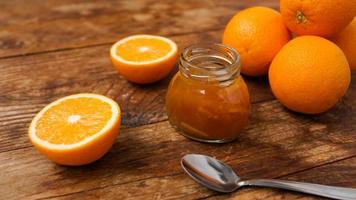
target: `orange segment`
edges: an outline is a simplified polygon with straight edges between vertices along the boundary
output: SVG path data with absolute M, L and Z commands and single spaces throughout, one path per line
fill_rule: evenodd
M 175 65 L 178 53 L 176 44 L 170 39 L 163 37 L 151 35 L 133 35 L 118 41 L 111 47 L 110 54 L 113 65 L 124 78 L 132 82 L 142 84 L 152 83 L 162 79 L 167 76 L 174 66 Z
M 114 142 L 119 130 L 120 120 L 120 109 L 116 102 L 104 96 L 95 94 L 78 94 L 62 98 L 48 105 L 38 113 L 32 121 L 29 130 L 29 136 L 32 142 L 37 149 L 51 160 L 57 163 L 67 165 L 80 165 L 92 162 L 103 156 L 110 148 Z
M 38 120 L 36 128 L 36 133 L 39 138 L 53 144 L 72 144 L 77 143 L 93 135 L 103 129 L 106 124 L 112 116 L 110 105 L 98 99 L 84 97 L 82 98 L 68 99 L 59 104 L 52 107 L 45 112 L 42 117 Z
M 160 39 L 154 38 L 148 38 L 142 37 L 144 38 L 137 38 L 133 40 L 129 40 L 124 43 L 120 44 L 116 47 L 116 54 L 120 56 L 123 59 L 128 61 L 139 62 L 144 62 L 149 61 L 156 60 L 163 57 L 169 53 L 172 49 L 172 48 L 169 43 L 166 42 Z

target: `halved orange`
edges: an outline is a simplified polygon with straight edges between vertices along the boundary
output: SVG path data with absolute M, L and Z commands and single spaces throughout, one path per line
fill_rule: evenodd
M 172 40 L 164 37 L 151 35 L 133 35 L 118 41 L 111 47 L 110 54 L 113 65 L 123 77 L 132 82 L 142 84 L 152 83 L 162 79 L 167 76 L 174 66 L 176 62 L 178 53 L 177 46 Z
M 29 128 L 29 137 L 34 146 L 43 154 L 51 160 L 59 164 L 66 165 L 81 165 L 90 163 L 99 159 L 111 148 L 119 132 L 121 113 L 120 109 L 117 103 L 108 97 L 96 94 L 83 93 L 69 96 L 59 99 L 51 103 L 41 110 L 33 119 Z

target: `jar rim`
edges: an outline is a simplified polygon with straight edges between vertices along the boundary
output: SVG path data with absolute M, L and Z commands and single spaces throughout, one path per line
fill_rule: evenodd
M 210 79 L 217 80 L 221 82 L 234 80 L 238 76 L 240 75 L 240 54 L 233 48 L 229 46 L 224 44 L 214 43 L 202 43 L 198 44 L 194 44 L 184 48 L 180 55 L 179 64 L 180 71 L 187 77 L 195 79 L 203 80 Z M 205 59 L 211 58 L 212 65 L 206 65 L 209 63 L 209 59 L 203 66 L 197 64 L 192 61 L 197 58 L 203 58 L 205 55 Z M 206 73 L 210 71 L 214 73 Z

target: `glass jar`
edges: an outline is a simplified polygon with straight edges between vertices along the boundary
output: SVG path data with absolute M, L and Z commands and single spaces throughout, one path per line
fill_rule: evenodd
M 233 48 L 220 44 L 204 44 L 202 45 L 193 45 L 187 48 L 181 53 L 179 61 L 179 71 L 172 79 L 169 86 L 166 97 L 166 110 L 171 124 L 179 130 L 181 134 L 189 138 L 203 142 L 220 143 L 224 143 L 234 140 L 245 126 L 247 124 L 250 113 L 250 101 L 248 89 L 243 79 L 240 75 L 240 62 L 239 55 Z

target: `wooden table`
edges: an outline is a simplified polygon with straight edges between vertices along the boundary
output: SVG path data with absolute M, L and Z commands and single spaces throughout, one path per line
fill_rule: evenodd
M 318 199 L 314 197 L 274 189 L 246 188 L 230 195 L 222 195 L 201 187 L 184 174 L 180 166 L 180 158 L 186 153 L 200 153 L 214 156 L 229 164 L 244 178 L 280 178 L 341 186 L 356 187 L 356 73 L 345 98 L 334 108 L 325 114 L 309 116 L 288 111 L 272 96 L 266 78 L 245 78 L 252 96 L 253 112 L 249 125 L 235 142 L 222 145 L 205 144 L 192 141 L 178 134 L 168 123 L 164 107 L 164 98 L 169 78 L 155 84 L 144 86 L 132 84 L 123 79 L 112 67 L 109 57 L 109 47 L 117 40 L 130 34 L 143 33 L 163 35 L 176 41 L 180 49 L 192 43 L 211 41 L 219 42 L 224 26 L 234 13 L 241 9 L 254 5 L 263 5 L 278 9 L 278 1 L 260 0 L 253 1 L 243 0 L 166 0 L 161 2 L 154 0 L 93 1 L 17 0 L 10 1 L 2 0 L 0 6 L 0 199 L 210 199 Z M 107 155 L 95 163 L 81 167 L 63 167 L 48 161 L 33 148 L 27 136 L 27 129 L 33 116 L 48 103 L 63 96 L 81 92 L 91 92 L 107 95 L 119 103 L 123 112 L 121 133 L 113 147 Z

